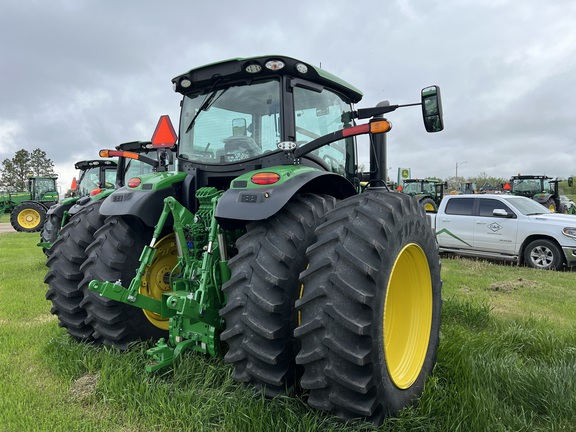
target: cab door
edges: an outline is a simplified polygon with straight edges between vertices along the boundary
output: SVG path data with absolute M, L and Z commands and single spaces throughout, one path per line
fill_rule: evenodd
M 479 199 L 479 204 L 477 208 L 477 215 L 474 219 L 474 247 L 478 250 L 510 254 L 514 254 L 517 249 L 518 218 L 515 212 L 503 202 L 495 199 Z M 493 214 L 495 209 L 504 210 L 507 216 Z

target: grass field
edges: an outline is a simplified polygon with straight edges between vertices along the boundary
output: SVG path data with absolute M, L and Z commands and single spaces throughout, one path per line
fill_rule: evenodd
M 10 233 L 0 235 L 0 431 L 346 431 L 375 430 L 367 424 L 346 423 L 307 407 L 304 397 L 287 397 L 267 400 L 231 380 L 231 368 L 220 359 L 209 359 L 197 354 L 187 354 L 172 368 L 151 375 L 144 372 L 146 343 L 136 345 L 128 353 L 76 343 L 58 325 L 45 298 L 46 286 L 42 281 L 46 271 L 42 250 L 35 246 L 40 234 Z M 443 319 L 437 365 L 418 404 L 403 411 L 399 418 L 390 419 L 378 430 L 387 431 L 545 431 L 576 430 L 576 272 L 548 272 L 472 260 L 443 258 Z

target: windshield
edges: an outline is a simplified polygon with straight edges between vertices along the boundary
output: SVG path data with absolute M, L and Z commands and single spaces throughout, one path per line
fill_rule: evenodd
M 134 159 L 126 158 L 125 163 L 125 177 L 126 181 L 133 177 L 135 177 L 152 172 L 153 168 L 152 166 L 146 163 Z M 145 155 L 153 159 L 155 158 L 155 153 L 150 153 Z
M 524 215 L 539 214 L 548 214 L 552 212 L 538 202 L 528 198 L 524 199 L 520 199 L 511 197 L 502 197 L 507 201 L 515 208 Z
M 280 82 L 276 80 L 260 81 L 254 85 L 233 87 L 208 94 L 184 98 L 180 124 L 181 128 L 179 156 L 183 158 L 209 164 L 231 163 L 258 156 L 277 149 L 276 145 L 280 140 L 281 133 L 279 121 L 280 111 Z
M 406 194 L 417 194 L 422 192 L 422 187 L 420 182 L 410 182 L 408 183 L 404 183 L 403 187 L 402 192 Z
M 546 179 L 543 186 L 542 180 L 538 179 L 514 179 L 512 185 L 512 190 L 515 192 L 520 192 L 525 193 L 530 195 L 542 192 L 547 190 L 550 188 L 549 183 Z
M 234 163 L 260 156 L 266 153 L 278 150 L 277 145 L 287 134 L 282 132 L 281 109 L 281 82 L 275 78 L 217 90 L 204 95 L 185 96 L 180 121 L 180 138 L 179 157 L 193 161 L 208 164 Z M 293 88 L 294 113 L 284 113 L 293 117 L 296 143 L 300 146 L 322 136 L 353 125 L 350 120 L 351 105 L 339 95 L 327 89 L 310 89 L 296 84 Z M 356 158 L 354 137 L 350 137 L 321 147 L 310 154 L 328 170 L 344 175 L 348 172 L 353 172 Z M 289 102 L 284 100 L 284 106 L 290 106 Z

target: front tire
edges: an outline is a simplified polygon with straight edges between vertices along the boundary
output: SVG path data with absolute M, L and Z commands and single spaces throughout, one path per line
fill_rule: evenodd
M 303 296 L 296 304 L 301 316 L 301 325 L 294 331 L 303 346 L 295 361 L 305 367 L 300 386 L 309 390 L 308 403 L 313 407 L 333 413 L 345 419 L 364 418 L 380 425 L 385 416 L 394 415 L 421 395 L 426 378 L 431 372 L 435 363 L 439 339 L 441 304 L 440 262 L 435 238 L 421 205 L 413 198 L 402 194 L 382 192 L 367 192 L 339 202 L 334 210 L 326 215 L 327 221 L 317 229 L 318 241 L 308 249 L 309 268 L 302 273 Z
M 86 249 L 93 240 L 94 232 L 103 225 L 104 218 L 98 213 L 102 201 L 97 201 L 82 208 L 77 214 L 73 216 L 63 229 L 51 248 L 51 252 L 46 264 L 49 269 L 44 281 L 49 287 L 45 297 L 52 302 L 51 313 L 57 316 L 59 320 L 59 326 L 64 327 L 71 336 L 79 340 L 92 341 L 93 327 L 86 323 L 86 312 L 80 305 L 84 297 L 84 291 L 80 289 L 79 284 L 83 278 L 83 274 L 80 268 L 86 259 Z
M 11 214 L 10 219 L 11 224 L 16 231 L 21 232 L 36 232 L 41 230 L 43 225 L 46 214 L 46 211 L 44 207 L 38 203 L 34 202 L 24 202 L 15 207 Z
M 307 266 L 306 248 L 316 240 L 315 229 L 323 220 L 325 213 L 335 205 L 334 197 L 305 194 L 293 198 L 280 212 L 266 220 L 249 223 L 246 234 L 237 241 L 238 254 L 228 262 L 232 278 L 222 287 L 227 296 L 227 305 L 220 311 L 226 322 L 226 329 L 221 335 L 221 339 L 227 343 L 229 348 L 224 360 L 234 365 L 233 378 L 265 392 L 269 398 L 284 393 L 297 382 L 298 374 L 294 360 L 298 349 L 298 344 L 292 333 L 298 322 L 294 304 L 300 293 L 299 273 Z
M 527 265 L 533 268 L 543 270 L 558 270 L 562 268 L 564 264 L 564 259 L 562 251 L 557 244 L 549 240 L 543 239 L 539 239 L 529 243 L 524 252 L 524 260 Z
M 145 225 L 138 219 L 110 216 L 106 220 L 103 226 L 95 233 L 94 241 L 86 250 L 87 258 L 81 268 L 84 274 L 84 278 L 80 284 L 81 288 L 86 294 L 81 304 L 87 314 L 86 322 L 94 328 L 94 337 L 98 342 L 124 350 L 128 349 L 131 343 L 138 340 L 157 339 L 167 336 L 166 326 L 160 324 L 160 319 L 149 319 L 142 309 L 101 296 L 88 288 L 88 284 L 93 280 L 115 282 L 119 280 L 124 287 L 128 287 L 134 277 L 139 266 L 140 256 L 145 245 L 150 243 L 153 233 L 153 229 Z M 155 287 L 149 286 L 147 291 L 156 292 Z M 154 275 L 151 279 L 157 279 Z

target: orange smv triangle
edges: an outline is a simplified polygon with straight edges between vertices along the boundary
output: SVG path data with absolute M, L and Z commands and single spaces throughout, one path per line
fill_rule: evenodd
M 160 118 L 153 135 L 151 141 L 154 147 L 156 148 L 173 147 L 177 139 L 177 135 L 175 131 L 171 121 L 168 115 L 162 115 Z

